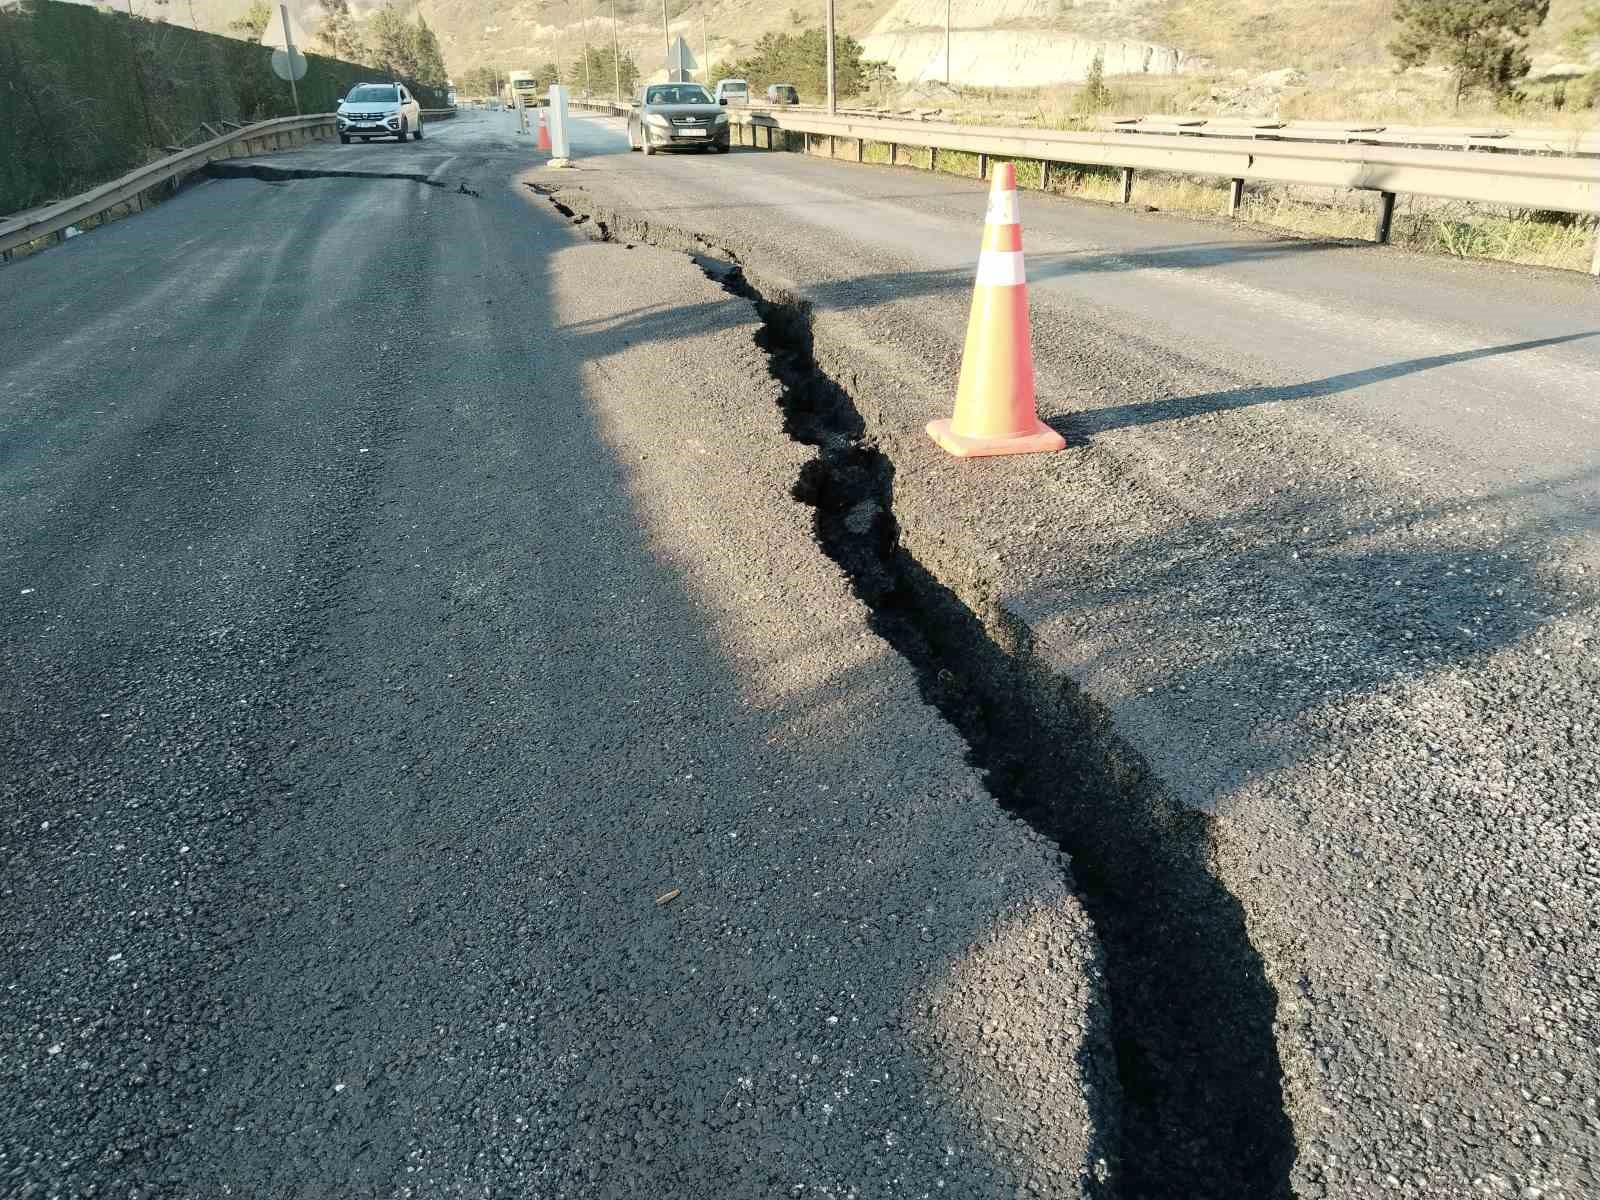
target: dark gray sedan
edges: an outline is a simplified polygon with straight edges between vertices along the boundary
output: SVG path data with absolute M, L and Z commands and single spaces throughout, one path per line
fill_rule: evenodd
M 722 108 L 701 85 L 692 83 L 645 84 L 633 98 L 628 118 L 629 148 L 650 155 L 659 149 L 710 148 L 725 154 L 730 150 L 729 118 Z

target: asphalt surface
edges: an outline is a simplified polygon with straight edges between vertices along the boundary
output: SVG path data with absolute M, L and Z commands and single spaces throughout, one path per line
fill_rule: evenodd
M 1223 1064 L 1239 1032 L 1271 1039 L 1282 1069 L 1282 1105 L 1293 1127 L 1293 1166 L 1262 1188 L 1314 1197 L 1600 1196 L 1599 1040 L 1600 694 L 1594 583 L 1600 564 L 1600 293 L 1584 277 L 1284 238 L 1266 231 L 1028 195 L 1022 197 L 1042 413 L 1069 437 L 1070 451 L 1050 458 L 954 463 L 931 447 L 921 426 L 950 410 L 984 208 L 984 185 L 947 176 L 747 150 L 724 157 L 628 155 L 618 121 L 592 119 L 578 143 L 583 159 L 554 199 L 617 236 L 738 260 L 753 288 L 777 304 L 810 310 L 815 360 L 849 395 L 867 436 L 890 466 L 902 567 L 953 592 L 986 629 L 965 647 L 986 670 L 1024 660 L 1043 706 L 1065 678 L 1177 807 L 1211 814 L 1203 850 L 1218 885 L 1236 900 L 1273 996 L 1248 1029 L 1217 1029 L 1207 1052 Z M 652 332 L 665 345 L 696 317 L 684 310 Z M 1170 984 L 1180 1005 L 1193 978 L 1176 970 Z M 1240 958 L 1222 937 L 1215 970 Z M 1002 802 L 1019 779 L 989 779 Z
M 526 143 L 482 119 L 431 128 L 424 143 L 310 149 L 274 163 L 436 178 L 206 180 L 172 201 L 0 270 L 0 1192 L 7 1196 L 1081 1196 L 1115 1187 L 1119 1099 L 1096 934 L 1055 847 L 999 808 L 907 662 L 881 639 L 789 492 L 812 452 L 789 438 L 754 311 L 674 252 L 589 242 L 521 183 Z

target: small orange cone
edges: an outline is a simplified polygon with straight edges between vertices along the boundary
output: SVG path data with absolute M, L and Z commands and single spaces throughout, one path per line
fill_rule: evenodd
M 553 149 L 549 130 L 546 121 L 545 110 L 541 107 L 538 111 L 539 115 L 538 136 L 537 149 L 547 151 Z
M 1052 452 L 1065 448 L 1064 438 L 1037 419 L 1030 325 L 1015 170 L 1010 162 L 995 165 L 953 419 L 934 420 L 926 428 L 931 437 L 950 454 L 961 457 Z

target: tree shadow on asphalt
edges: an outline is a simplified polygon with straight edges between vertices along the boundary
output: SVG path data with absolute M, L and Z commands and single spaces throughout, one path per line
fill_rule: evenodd
M 247 773 L 252 819 L 226 853 L 249 868 L 250 884 L 218 918 L 232 940 L 207 960 L 208 1029 L 161 1051 L 205 1064 L 210 1082 L 183 1113 L 197 1142 L 177 1144 L 178 1175 L 233 1184 L 247 1192 L 390 1189 L 407 1180 L 512 1193 L 536 1184 L 587 1195 L 766 1195 L 803 1181 L 842 1193 L 883 1173 L 942 1177 L 962 1196 L 1020 1189 L 1033 1169 L 1074 1178 L 1092 1169 L 1118 1106 L 1092 1028 L 1105 1019 L 1099 984 L 1077 964 L 1009 964 L 1050 978 L 1045 993 L 1065 997 L 1058 1046 L 1085 1048 L 1086 1162 L 1010 1125 L 1034 1078 L 1019 1067 L 1003 1092 L 1018 1103 L 1005 1113 L 981 1105 L 1010 1069 L 982 1059 L 970 1013 L 941 1011 L 965 1058 L 921 1034 L 952 969 L 996 938 L 1010 903 L 1033 903 L 1012 859 L 975 865 L 951 850 L 953 834 L 995 822 L 947 727 L 907 697 L 899 665 L 822 678 L 773 704 L 750 703 L 752 663 L 735 656 L 709 613 L 726 597 L 703 595 L 669 537 L 691 502 L 672 490 L 648 508 L 634 478 L 642 444 L 653 457 L 680 450 L 689 421 L 657 434 L 658 397 L 598 397 L 578 368 L 619 348 L 623 334 L 606 328 L 541 353 L 418 355 L 402 388 L 355 389 L 344 403 L 379 416 L 390 432 L 368 461 L 383 481 L 342 499 L 339 535 L 308 538 L 294 574 L 316 584 L 318 602 L 280 633 L 309 663 L 279 683 L 309 709 L 252 742 Z M 518 346 L 525 323 L 554 328 L 561 305 L 545 283 L 559 239 L 522 238 L 478 287 L 497 297 L 494 344 Z M 705 334 L 749 322 L 746 309 L 724 303 L 696 325 Z M 649 432 L 632 442 L 603 426 L 620 417 Z M 1028 1048 L 1028 1062 L 1046 1066 L 1071 1050 Z M 806 737 L 779 749 L 774 730 L 799 723 Z M 854 1077 L 864 1062 L 890 1068 L 880 1080 Z M 776 804 L 786 816 L 758 823 L 751 812 Z M 683 891 L 669 907 L 653 901 L 673 884 Z M 894 704 L 895 719 L 859 720 Z
M 1098 434 L 1126 428 L 1224 412 L 1263 404 L 1322 398 L 1440 367 L 1533 350 L 1600 336 L 1600 329 L 1410 359 L 1283 386 L 1247 387 L 1199 395 L 1178 396 L 1162 400 L 1083 410 L 1052 419 L 1049 423 L 1069 438 L 1071 444 L 1081 444 Z
M 1084 251 L 1028 254 L 1028 277 L 1032 284 L 1083 275 L 1170 269 L 1200 269 L 1230 262 L 1268 259 L 1345 248 L 1343 243 L 1291 241 L 1266 243 L 1201 243 L 1143 251 Z M 818 309 L 861 315 L 878 306 L 935 295 L 971 295 L 975 264 L 957 267 L 869 274 L 807 286 L 804 297 Z M 1260 389 L 1263 399 L 1242 398 L 1226 407 L 1324 395 L 1454 362 L 1543 347 L 1595 335 L 1584 332 L 1413 360 L 1390 366 L 1381 366 L 1279 389 Z M 643 340 L 670 340 L 714 326 L 720 319 L 716 303 L 653 306 L 598 320 L 561 326 L 562 333 L 598 332 L 633 343 Z M 1264 395 L 1279 390 L 1283 395 Z M 718 248 L 703 246 L 710 253 Z

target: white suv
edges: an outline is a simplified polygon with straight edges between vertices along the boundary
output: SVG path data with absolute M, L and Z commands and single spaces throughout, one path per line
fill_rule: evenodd
M 340 103 L 337 110 L 337 127 L 341 143 L 348 144 L 354 137 L 366 142 L 374 137 L 393 137 L 403 142 L 409 134 L 415 141 L 423 138 L 423 126 L 420 105 L 403 85 L 397 82 L 380 84 L 361 83 L 354 86 Z
M 719 104 L 724 105 L 729 103 L 742 104 L 749 104 L 749 87 L 747 81 L 740 79 L 726 78 L 721 80 L 716 84 L 714 98 Z

